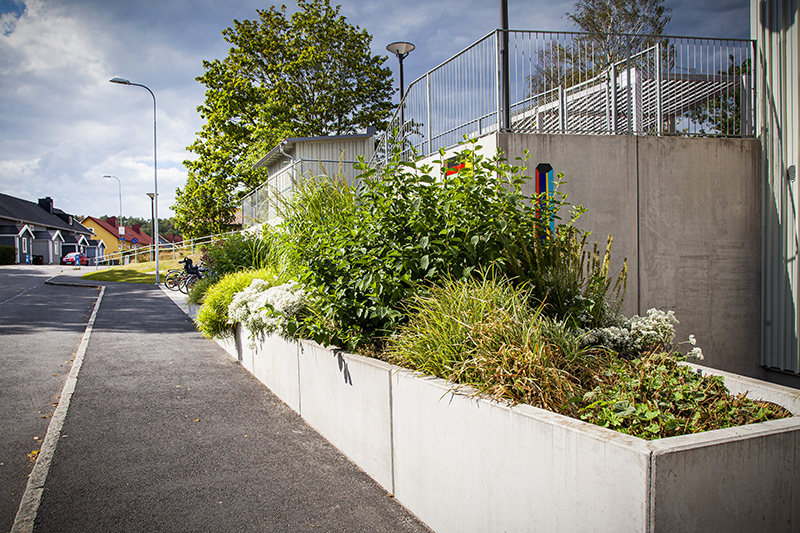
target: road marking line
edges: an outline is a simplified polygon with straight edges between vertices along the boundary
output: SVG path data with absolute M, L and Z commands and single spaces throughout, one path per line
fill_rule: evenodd
M 39 284 L 37 284 L 33 286 L 26 289 L 14 296 L 2 302 L 0 302 L 0 306 L 15 299 L 29 291 L 39 286 Z
M 29 479 L 19 507 L 11 533 L 31 533 L 33 528 L 50 465 L 61 433 L 72 396 L 75 390 L 78 375 L 80 371 L 89 340 L 104 293 L 106 287 L 102 287 L 78 349 L 71 371 L 62 390 L 60 400 L 49 424 L 45 439 Z

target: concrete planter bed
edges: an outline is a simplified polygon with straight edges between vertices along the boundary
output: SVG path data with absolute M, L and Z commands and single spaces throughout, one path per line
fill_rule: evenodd
M 268 336 L 251 349 L 247 332 L 239 328 L 235 340 L 219 343 L 262 382 L 436 532 L 593 531 L 621 532 L 800 531 L 800 417 L 653 441 L 646 441 L 527 405 L 511 407 L 451 390 L 450 384 L 366 357 L 323 348 L 310 341 L 294 342 Z M 800 398 L 796 390 L 723 373 L 731 391 L 758 391 L 754 396 L 781 404 L 797 415 L 800 410 Z

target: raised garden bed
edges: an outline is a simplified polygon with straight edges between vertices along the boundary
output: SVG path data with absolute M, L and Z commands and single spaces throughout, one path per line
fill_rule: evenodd
M 527 405 L 512 407 L 472 396 L 466 388 L 454 393 L 450 384 L 372 359 L 324 348 L 310 341 L 294 342 L 269 335 L 251 347 L 247 331 L 238 326 L 235 340 L 220 342 L 231 355 L 410 510 L 437 532 L 540 531 L 686 532 L 691 531 L 797 531 L 800 526 L 800 477 L 796 462 L 800 456 L 800 417 L 651 441 L 647 441 Z M 800 412 L 800 395 L 793 389 L 723 373 L 732 391 L 757 390 L 757 397 L 783 405 L 795 414 Z

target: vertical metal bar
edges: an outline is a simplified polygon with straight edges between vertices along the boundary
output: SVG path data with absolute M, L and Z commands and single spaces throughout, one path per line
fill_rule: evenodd
M 433 153 L 434 150 L 432 144 L 432 124 L 431 101 L 430 72 L 427 72 L 425 76 L 426 90 L 426 133 L 428 144 L 428 154 Z
M 502 119 L 500 130 L 504 132 L 510 131 L 510 90 L 509 83 L 510 79 L 509 72 L 508 41 L 508 9 L 507 0 L 500 0 L 501 14 L 501 31 L 499 35 L 501 42 L 500 48 L 501 72 L 500 78 L 501 84 L 499 89 L 501 93 Z
M 496 96 L 496 111 L 498 130 L 502 129 L 502 124 L 503 120 L 502 115 L 502 109 L 501 92 L 499 89 L 502 85 L 502 74 L 500 66 L 501 60 L 501 35 L 500 37 L 501 30 L 495 30 L 496 42 L 496 58 L 495 56 L 496 64 L 496 87 L 498 88 Z
M 632 98 L 631 75 L 631 44 L 630 35 L 626 35 L 626 60 L 627 82 L 627 133 L 629 136 L 632 132 Z
M 618 122 L 617 109 L 618 105 L 617 98 L 617 70 L 615 62 L 611 67 L 611 121 L 612 119 L 611 128 L 611 133 L 617 133 L 617 120 Z
M 663 111 L 662 88 L 662 62 L 661 43 L 657 42 L 655 50 L 656 56 L 656 90 L 656 126 L 655 130 L 656 134 L 660 134 L 663 126 Z

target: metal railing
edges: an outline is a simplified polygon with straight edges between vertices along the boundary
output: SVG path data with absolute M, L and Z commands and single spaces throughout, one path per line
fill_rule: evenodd
M 225 233 L 184 240 L 178 243 L 159 244 L 159 258 L 162 260 L 171 258 L 176 259 L 189 255 L 193 255 L 204 247 L 238 231 Z M 95 258 L 95 266 L 107 266 L 154 261 L 155 245 L 147 245 L 107 254 L 99 258 Z
M 353 167 L 357 161 L 309 160 L 299 159 L 269 177 L 267 182 L 252 191 L 242 199 L 242 219 L 244 227 L 248 227 L 268 221 L 277 216 L 277 203 L 282 199 L 290 197 L 293 191 L 295 183 L 304 176 L 315 174 L 340 175 L 352 186 L 356 185 L 356 178 L 361 172 Z
M 408 158 L 412 150 L 423 156 L 454 146 L 464 138 L 499 131 L 501 124 L 508 124 L 509 131 L 526 133 L 676 135 L 746 137 L 753 135 L 755 93 L 751 70 L 754 43 L 750 40 L 716 39 L 665 36 L 656 38 L 638 35 L 606 35 L 598 37 L 584 33 L 562 32 L 508 31 L 509 70 L 507 80 L 500 74 L 500 30 L 496 30 L 419 78 L 410 85 L 387 130 L 382 136 L 371 163 L 381 165 L 399 145 L 404 158 Z M 504 121 L 502 105 L 504 91 L 508 92 L 511 116 Z

